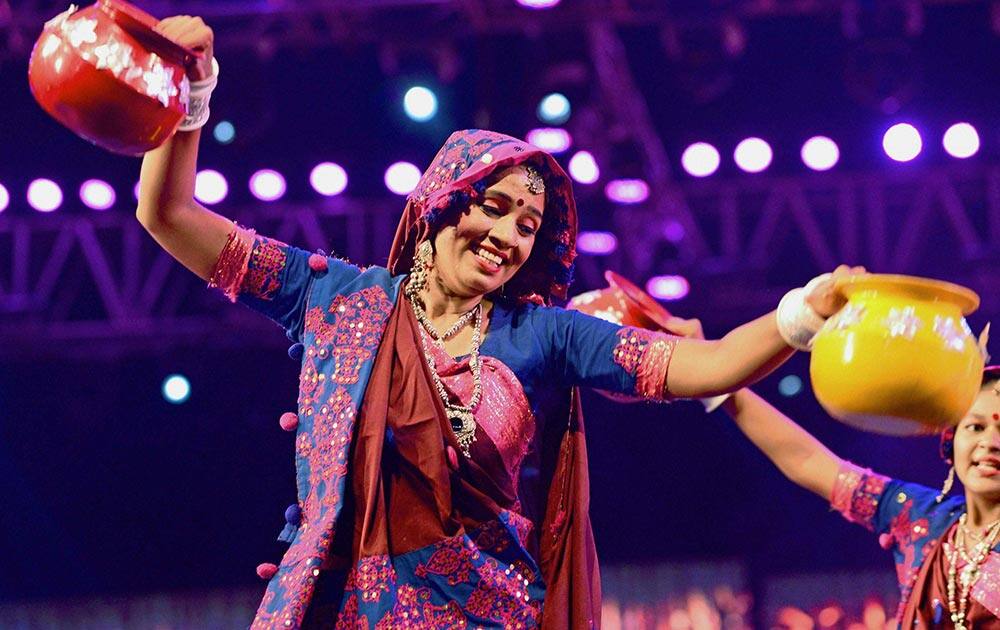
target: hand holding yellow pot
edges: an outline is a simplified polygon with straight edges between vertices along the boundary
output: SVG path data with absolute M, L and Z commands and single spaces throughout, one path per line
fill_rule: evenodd
M 835 286 L 849 301 L 838 313 L 829 319 L 814 340 L 810 369 L 812 382 L 817 399 L 832 416 L 857 428 L 892 435 L 912 435 L 936 432 L 959 421 L 972 404 L 979 387 L 985 359 L 963 316 L 972 313 L 979 306 L 979 297 L 971 290 L 951 283 L 902 275 L 863 274 L 840 277 Z

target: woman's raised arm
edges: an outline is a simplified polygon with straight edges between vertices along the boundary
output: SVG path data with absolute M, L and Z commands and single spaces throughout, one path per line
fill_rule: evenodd
M 179 131 L 163 145 L 144 156 L 140 175 L 139 198 L 136 213 L 138 220 L 161 246 L 182 264 L 204 280 L 208 279 L 233 227 L 232 222 L 200 205 L 194 198 L 194 191 L 200 130 Z M 190 81 L 204 80 L 212 76 L 213 32 L 199 17 L 175 16 L 161 21 L 156 28 L 161 34 L 181 45 L 201 53 L 201 58 L 187 70 Z

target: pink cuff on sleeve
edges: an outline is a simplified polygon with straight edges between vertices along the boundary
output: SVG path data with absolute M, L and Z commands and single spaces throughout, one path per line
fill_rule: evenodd
M 235 302 L 239 293 L 248 269 L 250 259 L 253 248 L 255 233 L 253 229 L 244 228 L 234 223 L 233 229 L 230 233 L 227 242 L 220 253 L 207 285 L 211 288 L 219 288 L 231 302 Z
M 839 471 L 830 498 L 831 509 L 838 511 L 849 521 L 860 524 L 871 530 L 874 528 L 874 517 L 879 503 L 889 479 L 868 469 L 862 468 L 852 463 L 845 461 Z

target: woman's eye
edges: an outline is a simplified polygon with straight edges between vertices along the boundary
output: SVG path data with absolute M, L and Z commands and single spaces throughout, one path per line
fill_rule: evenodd
M 492 215 L 500 215 L 501 213 L 500 209 L 497 207 L 484 204 L 480 206 L 484 212 L 484 213 Z
M 983 425 L 979 423 L 971 423 L 966 426 L 967 430 L 975 432 L 981 431 L 983 429 Z
M 536 231 L 533 227 L 525 225 L 519 225 L 518 228 L 522 235 L 527 236 L 525 237 L 535 235 Z

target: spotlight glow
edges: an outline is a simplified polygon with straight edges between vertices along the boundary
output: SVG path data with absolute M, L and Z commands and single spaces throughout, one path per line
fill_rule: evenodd
M 27 190 L 27 199 L 30 206 L 40 212 L 46 213 L 54 211 L 60 207 L 63 201 L 63 194 L 60 188 L 54 181 L 42 178 L 31 182 Z
M 517 3 L 522 6 L 531 9 L 548 9 L 557 6 L 561 0 L 517 0 Z
M 392 192 L 399 195 L 406 195 L 413 191 L 419 182 L 421 174 L 417 166 L 411 163 L 405 162 L 397 162 L 388 167 L 384 176 L 384 181 L 387 188 Z
M 560 128 L 540 128 L 529 131 L 526 137 L 527 142 L 541 149 L 550 153 L 557 154 L 565 151 L 571 147 L 572 143 L 572 138 L 568 131 Z
M 228 185 L 223 175 L 217 171 L 208 169 L 197 172 L 195 186 L 195 198 L 199 201 L 206 204 L 213 205 L 218 203 L 224 200 L 228 193 Z
M 769 144 L 764 139 L 753 137 L 741 141 L 736 147 L 734 151 L 734 160 L 739 167 L 744 171 L 750 173 L 758 173 L 767 169 L 771 163 L 773 158 L 773 152 Z
M 0 184 L 0 212 L 5 211 L 9 205 L 10 199 L 10 195 L 8 189 L 4 185 Z
M 980 147 L 980 138 L 975 128 L 970 123 L 960 122 L 949 127 L 943 137 L 943 145 L 945 149 L 951 156 L 962 159 L 970 157 L 976 154 Z
M 884 134 L 882 143 L 884 151 L 891 159 L 901 162 L 909 162 L 918 156 L 922 148 L 922 140 L 918 131 L 914 126 L 908 123 L 899 123 L 889 128 Z
M 140 196 L 140 182 L 137 181 L 133 189 L 133 195 L 136 200 L 138 200 Z
M 646 285 L 647 292 L 654 297 L 663 300 L 678 300 L 688 295 L 690 288 L 689 282 L 683 276 L 677 275 L 663 275 L 650 278 Z
M 616 250 L 618 243 L 616 236 L 612 233 L 599 231 L 582 231 L 578 234 L 576 245 L 578 250 L 583 253 L 598 255 L 603 255 L 611 253 Z
M 81 186 L 79 191 L 79 195 L 83 203 L 88 207 L 97 210 L 106 210 L 112 207 L 116 200 L 116 194 L 114 190 L 108 183 L 101 180 L 91 179 L 84 182 Z
M 438 108 L 438 103 L 437 98 L 433 91 L 423 86 L 415 86 L 408 89 L 404 96 L 403 103 L 404 111 L 409 118 L 417 122 L 425 122 L 430 120 L 436 115 Z
M 790 397 L 797 395 L 803 390 L 803 384 L 801 378 L 795 375 L 787 375 L 780 380 L 778 387 L 779 391 L 783 396 Z
M 676 244 L 682 242 L 687 232 L 682 224 L 676 220 L 670 220 L 663 226 L 663 236 L 670 242 Z
M 560 125 L 566 122 L 570 118 L 571 112 L 571 106 L 570 102 L 566 96 L 560 93 L 550 93 L 540 100 L 537 110 L 537 117 L 543 122 L 555 125 Z
M 287 185 L 284 177 L 276 171 L 271 169 L 264 169 L 256 172 L 250 177 L 249 186 L 252 194 L 257 198 L 263 201 L 274 201 L 280 199 L 285 193 L 287 189 Z
M 348 177 L 345 169 L 336 163 L 328 162 L 324 162 L 315 166 L 310 173 L 310 183 L 316 192 L 325 196 L 335 196 L 341 194 L 346 189 L 348 182 Z
M 643 179 L 617 179 L 609 181 L 605 187 L 605 194 L 609 200 L 617 203 L 626 204 L 636 204 L 645 201 L 649 196 L 649 186 Z
M 682 165 L 686 172 L 695 177 L 706 177 L 712 175 L 719 167 L 721 160 L 719 152 L 713 145 L 703 142 L 699 142 L 691 145 L 684 150 L 681 159 Z
M 229 120 L 223 120 L 216 124 L 213 130 L 213 135 L 216 141 L 223 145 L 231 143 L 235 139 L 236 131 L 234 126 Z
M 838 163 L 840 155 L 839 149 L 836 143 L 830 138 L 823 136 L 815 136 L 807 140 L 803 145 L 800 154 L 804 164 L 811 169 L 817 171 L 826 171 L 832 168 Z
M 569 173 L 574 180 L 583 184 L 592 184 L 598 181 L 600 177 L 600 170 L 593 155 L 587 151 L 579 151 L 571 157 L 568 166 Z
M 187 401 L 190 396 L 191 390 L 190 384 L 187 378 L 179 374 L 171 374 L 163 381 L 161 389 L 164 399 L 174 404 L 181 404 Z

